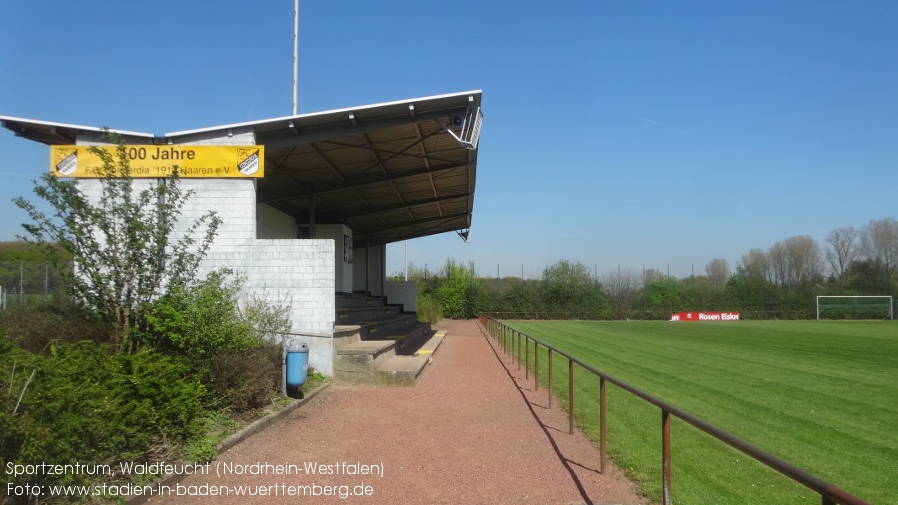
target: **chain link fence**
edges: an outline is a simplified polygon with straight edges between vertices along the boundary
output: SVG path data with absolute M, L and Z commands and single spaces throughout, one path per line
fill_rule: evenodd
M 0 262 L 0 309 L 7 309 L 27 304 L 41 301 L 64 289 L 65 285 L 61 277 L 49 262 L 39 261 L 6 260 Z

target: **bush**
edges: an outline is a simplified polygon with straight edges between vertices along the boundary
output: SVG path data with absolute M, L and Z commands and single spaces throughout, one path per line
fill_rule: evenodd
M 58 340 L 71 343 L 86 340 L 98 343 L 109 342 L 115 333 L 115 328 L 81 308 L 69 297 L 63 294 L 59 294 L 38 303 L 19 306 L 0 312 L 0 331 L 6 331 L 24 350 L 34 353 L 41 353 L 51 341 Z
M 418 320 L 422 322 L 437 323 L 443 318 L 443 313 L 439 302 L 426 295 L 419 294 L 416 301 L 416 312 Z
M 210 407 L 225 408 L 238 412 L 256 408 L 269 401 L 271 392 L 277 390 L 280 379 L 281 346 L 271 337 L 289 330 L 290 322 L 284 305 L 272 304 L 258 297 L 248 299 L 246 310 L 241 311 L 238 300 L 244 279 L 238 276 L 228 281 L 229 271 L 220 271 L 209 275 L 206 279 L 193 285 L 175 288 L 149 305 L 145 313 L 146 327 L 139 335 L 138 340 L 161 352 L 182 357 L 192 373 L 205 385 L 208 392 L 207 402 Z
M 244 351 L 238 351 L 231 349 L 221 349 L 206 363 L 209 374 L 209 381 L 208 385 L 212 400 L 212 405 L 226 409 L 239 417 L 244 413 L 270 404 L 271 396 L 278 391 L 281 378 L 281 360 L 282 348 L 276 344 L 264 344 Z
M 254 338 L 251 326 L 241 317 L 237 297 L 243 282 L 241 277 L 229 282 L 225 279 L 229 272 L 219 271 L 211 274 L 205 279 L 193 285 L 174 287 L 169 293 L 150 303 L 145 310 L 146 328 L 141 335 L 140 340 L 163 352 L 183 356 L 193 365 L 207 363 L 223 349 L 242 351 L 259 345 L 260 341 Z
M 0 385 L 6 394 L 0 404 L 0 466 L 12 461 L 24 463 L 48 462 L 58 464 L 91 463 L 116 465 L 121 461 L 149 461 L 157 446 L 184 443 L 200 435 L 202 426 L 204 387 L 196 381 L 185 377 L 185 366 L 177 360 L 147 350 L 136 354 L 112 353 L 110 347 L 85 341 L 76 343 L 53 342 L 44 354 L 31 354 L 17 347 L 8 336 L 0 336 Z M 67 474 L 59 476 L 43 475 L 28 476 L 30 484 L 89 484 L 92 476 Z M 12 479 L 11 475 L 4 474 L 4 484 Z M 24 485 L 21 475 L 15 483 Z

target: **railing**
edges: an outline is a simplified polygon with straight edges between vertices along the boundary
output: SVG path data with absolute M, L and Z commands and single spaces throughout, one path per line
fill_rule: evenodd
M 600 426 L 600 472 L 606 473 L 606 381 L 661 409 L 662 461 L 662 500 L 664 505 L 671 505 L 671 446 L 670 417 L 676 417 L 705 433 L 714 437 L 757 461 L 762 463 L 820 495 L 822 505 L 871 505 L 865 501 L 832 484 L 813 475 L 748 443 L 668 403 L 602 372 L 566 353 L 517 330 L 488 315 L 481 314 L 480 323 L 496 340 L 503 351 L 517 361 L 519 371 L 523 364 L 525 371 L 525 380 L 529 380 L 531 341 L 534 354 L 534 388 L 539 391 L 539 346 L 548 351 L 548 379 L 549 409 L 552 405 L 553 354 L 568 359 L 568 403 L 569 433 L 574 434 L 574 393 L 573 380 L 575 364 L 599 378 Z M 524 362 L 521 361 L 522 346 L 524 350 Z

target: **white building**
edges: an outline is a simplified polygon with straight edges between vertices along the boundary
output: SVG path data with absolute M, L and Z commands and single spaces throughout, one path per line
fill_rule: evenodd
M 446 232 L 466 230 L 471 226 L 479 136 L 481 91 L 466 92 L 177 132 L 162 136 L 114 130 L 130 145 L 264 145 L 264 178 L 183 178 L 182 187 L 196 191 L 184 216 L 191 220 L 213 209 L 224 220 L 203 268 L 231 267 L 248 275 L 247 289 L 288 300 L 292 306 L 293 340 L 309 344 L 311 365 L 325 374 L 333 373 L 335 309 L 335 293 L 361 291 L 380 297 L 399 287 L 386 284 L 385 255 L 387 243 Z M 16 135 L 51 146 L 106 144 L 105 131 L 98 128 L 0 116 L 0 123 Z M 100 188 L 97 179 L 78 179 L 86 193 Z M 414 303 L 414 294 L 406 296 L 390 302 Z

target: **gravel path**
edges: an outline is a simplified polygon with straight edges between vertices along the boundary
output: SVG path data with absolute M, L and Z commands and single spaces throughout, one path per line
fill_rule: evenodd
M 631 483 L 611 464 L 606 475 L 600 474 L 598 452 L 582 434 L 567 435 L 567 415 L 559 409 L 548 410 L 545 390 L 534 394 L 532 380 L 528 382 L 483 333 L 476 321 L 447 321 L 438 326 L 449 333 L 415 388 L 366 386 L 335 384 L 276 424 L 227 451 L 211 464 L 211 475 L 194 475 L 180 482 L 181 492 L 207 493 L 216 490 L 231 492 L 231 496 L 203 497 L 174 496 L 153 498 L 150 503 L 206 504 L 283 503 L 518 504 L 644 504 Z M 268 496 L 233 496 L 237 486 L 261 486 Z M 215 475 L 227 463 L 257 475 Z M 308 474 L 305 464 L 314 464 L 335 474 Z M 298 486 L 308 486 L 316 496 L 304 496 Z M 290 474 L 278 475 L 279 465 Z

